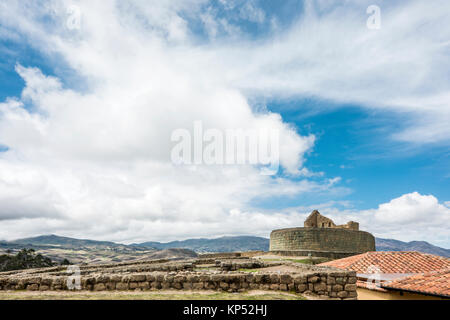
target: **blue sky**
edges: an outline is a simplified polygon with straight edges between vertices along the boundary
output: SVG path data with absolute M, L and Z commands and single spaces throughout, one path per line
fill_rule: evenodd
M 268 107 L 272 110 L 279 112 L 287 122 L 293 123 L 302 132 L 313 132 L 318 138 L 313 151 L 307 158 L 307 165 L 312 171 L 323 172 L 330 176 L 342 176 L 342 184 L 349 188 L 349 193 L 339 198 L 345 200 L 357 200 L 355 204 L 359 209 L 367 209 L 388 201 L 396 196 L 415 191 L 424 194 L 432 194 L 442 199 L 449 199 L 449 154 L 447 145 L 412 146 L 408 144 L 389 140 L 389 135 L 396 131 L 401 126 L 402 118 L 391 113 L 381 112 L 367 112 L 356 105 L 336 105 L 334 110 L 323 110 L 316 114 L 304 115 L 309 114 L 309 110 L 330 102 L 310 101 L 294 101 L 295 107 L 294 111 L 291 104 L 276 104 Z
M 380 30 L 369 30 L 366 25 L 368 1 L 257 1 L 194 0 L 147 3 L 141 1 L 107 2 L 95 4 L 81 1 L 46 2 L 41 8 L 30 2 L 18 4 L 5 1 L 0 9 L 0 187 L 4 205 L 0 209 L 0 240 L 48 233 L 129 242 L 243 234 L 267 236 L 271 229 L 299 225 L 312 209 L 317 208 L 340 223 L 352 219 L 377 236 L 406 240 L 425 240 L 449 248 L 450 213 L 449 104 L 450 80 L 448 76 L 450 30 L 444 14 L 450 7 L 446 2 L 431 5 L 420 2 L 380 1 L 382 22 Z M 224 172 L 207 166 L 196 168 L 174 168 L 168 157 L 171 148 L 170 133 L 177 128 L 190 128 L 197 119 L 206 126 L 224 130 L 230 127 L 275 127 L 281 131 L 281 170 L 276 177 L 262 177 L 250 166 Z M 80 10 L 80 28 L 68 29 L 67 25 L 74 5 Z

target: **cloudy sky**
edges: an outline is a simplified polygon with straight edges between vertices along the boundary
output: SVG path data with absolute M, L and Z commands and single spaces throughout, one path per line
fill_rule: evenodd
M 355 220 L 376 236 L 406 241 L 423 240 L 450 248 L 450 211 L 450 1 L 272 0 L 120 0 L 68 0 L 28 1 L 0 0 L 0 240 L 48 234 L 124 242 L 156 241 L 228 235 L 255 235 L 268 237 L 271 229 L 302 226 L 306 215 L 316 208 L 339 223 Z M 176 165 L 171 159 L 171 133 L 180 128 L 191 130 L 195 121 L 202 121 L 203 126 L 220 130 L 258 128 L 276 129 L 280 134 L 280 169 L 275 176 L 262 175 L 256 166 Z M 380 29 L 369 28 L 367 8 L 374 3 L 380 8 Z

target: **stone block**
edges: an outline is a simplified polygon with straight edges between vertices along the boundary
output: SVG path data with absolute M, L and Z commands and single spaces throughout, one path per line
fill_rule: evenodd
M 294 275 L 293 278 L 295 284 L 303 284 L 307 282 L 307 280 L 306 276 L 302 275 Z
M 155 275 L 155 280 L 158 282 L 163 282 L 164 280 L 164 278 L 165 274 L 161 273 L 159 273 Z
M 348 277 L 347 283 L 350 284 L 356 284 L 357 280 L 357 278 L 355 277 Z
M 108 282 L 104 285 L 106 285 L 106 289 L 109 290 L 115 290 L 116 286 L 116 282 L 115 282 L 109 281 L 111 282 Z
M 131 275 L 130 280 L 132 282 L 141 282 L 146 281 L 146 275 L 140 274 L 134 274 L 136 275 Z
M 116 283 L 116 290 L 128 290 L 128 283 L 123 282 L 120 282 Z
M 219 287 L 223 290 L 227 290 L 229 288 L 229 284 L 227 282 L 223 282 L 223 281 L 219 283 Z
M 29 284 L 40 284 L 41 280 L 41 278 L 39 277 L 33 277 L 35 278 L 30 278 L 25 281 Z
M 289 274 L 283 274 L 281 275 L 280 276 L 280 283 L 283 284 L 288 284 L 292 282 L 293 280 L 291 275 Z
M 268 290 L 270 289 L 270 285 L 266 283 L 262 284 L 260 284 L 259 288 L 262 290 Z
M 110 281 L 109 276 L 103 275 L 101 275 L 97 277 L 96 276 L 95 283 L 105 283 L 109 281 L 109 279 Z
M 342 285 L 338 284 L 332 286 L 332 291 L 339 292 L 339 291 L 343 291 L 344 289 Z
M 164 281 L 164 282 L 161 283 L 161 288 L 164 290 L 170 289 L 172 284 L 172 283 Z
M 136 282 L 130 282 L 129 284 L 129 288 L 130 290 L 134 290 L 134 289 L 138 288 L 138 283 Z
M 145 290 L 151 289 L 150 288 L 150 283 L 146 281 L 142 281 L 144 282 L 138 282 L 138 288 Z
M 41 281 L 41 285 L 51 286 L 53 279 L 51 278 L 42 278 Z
M 186 281 L 192 283 L 198 282 L 199 281 L 198 276 L 194 275 L 189 275 L 186 277 Z
M 279 284 L 275 283 L 270 285 L 270 290 L 279 290 Z
M 110 278 L 111 281 L 116 282 L 121 282 L 122 280 L 122 276 L 120 275 L 112 275 Z
M 314 286 L 314 291 L 318 292 L 321 291 L 327 291 L 327 285 L 323 282 L 318 282 L 320 283 L 315 283 Z
M 27 285 L 26 289 L 30 291 L 35 291 L 39 290 L 39 284 L 34 283 L 32 284 Z
M 305 284 L 298 284 L 297 287 L 297 291 L 299 292 L 303 292 L 307 290 L 308 286 Z
M 222 282 L 224 280 L 224 276 L 220 274 L 215 274 L 211 275 L 211 281 L 218 282 Z
M 330 274 L 328 275 L 335 277 L 343 277 L 347 275 L 347 273 L 342 271 L 337 271 L 335 272 L 330 272 Z
M 104 283 L 96 283 L 93 288 L 94 291 L 102 291 L 106 290 L 106 287 Z
M 272 284 L 276 284 L 280 283 L 280 276 L 277 274 L 271 274 L 270 277 L 270 281 Z
M 259 288 L 259 284 L 255 283 L 250 283 L 249 285 L 249 289 L 254 290 L 260 289 Z
M 238 291 L 236 290 L 240 289 L 240 284 L 236 282 L 234 282 L 230 284 L 230 289 L 234 290 L 232 291 Z
M 347 291 L 356 291 L 357 288 L 356 284 L 346 284 L 344 288 Z
M 195 290 L 200 290 L 204 289 L 204 283 L 202 282 L 194 282 L 196 283 L 192 283 L 192 289 Z
M 173 282 L 173 285 L 172 283 L 173 288 L 178 289 L 176 290 L 181 290 L 183 287 L 181 282 Z

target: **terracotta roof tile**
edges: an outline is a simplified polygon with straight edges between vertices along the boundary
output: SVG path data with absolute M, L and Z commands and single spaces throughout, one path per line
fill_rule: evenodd
M 388 292 L 388 290 L 382 288 L 381 286 L 377 286 L 376 283 L 367 283 L 367 281 L 358 280 L 357 283 L 356 282 L 358 288 L 362 288 L 377 291 L 384 292 Z
M 381 287 L 389 289 L 395 289 L 415 292 L 429 294 L 437 295 L 446 297 L 450 297 L 450 268 L 448 268 L 443 270 L 428 272 L 424 274 L 410 276 L 399 280 L 395 280 L 390 282 L 381 284 Z
M 412 252 L 399 252 L 393 251 L 381 252 L 369 252 L 320 264 L 323 266 L 329 266 L 353 271 L 362 274 L 374 273 L 374 265 L 378 269 L 380 273 L 389 274 L 416 274 L 450 268 L 450 259 L 434 255 L 411 251 Z

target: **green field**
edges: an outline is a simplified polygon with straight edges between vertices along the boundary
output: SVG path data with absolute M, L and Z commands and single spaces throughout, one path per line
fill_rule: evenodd
M 265 291 L 252 291 L 240 293 L 232 293 L 208 291 L 190 291 L 186 292 L 174 291 L 160 291 L 124 292 L 120 291 L 104 292 L 92 292 L 88 291 L 74 292 L 51 292 L 7 291 L 5 292 L 0 292 L 0 300 L 306 300 L 303 296 L 293 293 L 289 293 Z

